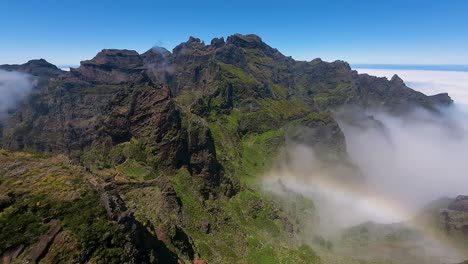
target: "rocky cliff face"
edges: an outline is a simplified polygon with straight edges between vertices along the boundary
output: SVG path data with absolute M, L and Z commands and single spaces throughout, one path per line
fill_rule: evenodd
M 468 244 L 468 196 L 464 195 L 460 195 L 448 205 L 448 207 L 440 211 L 439 211 L 437 219 L 437 226 L 446 233 L 446 235 L 451 237 L 460 239 L 461 243 Z
M 384 108 L 391 111 L 403 112 L 419 106 L 436 112 L 438 107 L 451 104 L 451 99 L 445 94 L 426 96 L 407 87 L 397 75 L 390 80 L 358 74 L 347 63 L 340 61 L 329 63 L 317 59 L 310 62 L 296 61 L 264 43 L 259 36 L 235 34 L 225 39 L 213 39 L 209 45 L 193 37 L 169 51 L 162 48 L 153 48 L 142 54 L 128 50 L 103 50 L 90 60 L 82 61 L 80 67 L 63 72 L 43 60 L 31 61 L 22 65 L 2 65 L 3 69 L 28 72 L 41 78 L 36 92 L 19 105 L 2 124 L 3 148 L 15 150 L 32 150 L 47 153 L 68 155 L 88 168 L 93 175 L 114 184 L 113 191 L 99 190 L 108 198 L 102 203 L 110 207 L 109 193 L 118 198 L 120 208 L 128 209 L 142 225 L 140 231 L 121 229 L 142 259 L 150 260 L 151 250 L 133 238 L 135 232 L 143 232 L 151 237 L 168 245 L 169 258 L 179 254 L 180 261 L 194 261 L 200 258 L 218 262 L 247 262 L 261 258 L 279 261 L 284 258 L 281 252 L 300 263 L 317 261 L 315 254 L 292 237 L 295 219 L 268 198 L 257 193 L 248 183 L 270 163 L 276 152 L 286 139 L 306 143 L 323 150 L 323 159 L 332 162 L 347 160 L 344 135 L 329 111 L 347 105 Z M 227 246 L 224 235 L 232 236 L 235 246 Z M 278 248 L 279 253 L 269 254 L 270 250 Z M 114 214 L 109 220 L 119 223 Z
M 166 50 L 153 48 L 141 55 L 134 51 L 109 49 L 101 51 L 92 60 L 81 61 L 81 66 L 66 73 L 43 60 L 34 60 L 22 65 L 2 65 L 4 69 L 28 72 L 50 81 L 40 85 L 41 91 L 34 100 L 27 102 L 13 114 L 4 133 L 7 135 L 3 143 L 6 147 L 14 149 L 30 148 L 46 151 L 69 152 L 76 149 L 84 149 L 94 142 L 100 129 L 110 134 L 113 144 L 127 141 L 132 137 L 148 137 L 152 132 L 159 143 L 172 125 L 175 130 L 180 130 L 180 118 L 172 97 L 188 97 L 187 103 L 192 112 L 203 117 L 213 111 L 228 114 L 234 107 L 246 114 L 258 113 L 274 126 L 305 116 L 309 112 L 325 111 L 347 104 L 353 104 L 365 107 L 385 107 L 394 111 L 403 111 L 419 106 L 434 110 L 438 106 L 452 103 L 447 94 L 426 96 L 407 87 L 397 75 L 390 80 L 357 73 L 351 70 L 347 63 L 339 61 L 328 63 L 319 59 L 309 62 L 298 62 L 286 57 L 263 42 L 258 36 L 237 34 L 229 37 L 226 42 L 222 39 L 214 39 L 210 45 L 206 45 L 198 39 L 192 37 L 186 42 L 179 45 L 170 53 Z M 283 101 L 303 104 L 304 110 L 283 120 L 262 112 L 266 107 L 261 104 L 269 99 L 273 105 Z M 153 126 L 158 132 L 145 129 L 151 121 Z M 155 105 L 165 109 L 147 111 Z M 103 122 L 106 126 L 100 128 Z
M 328 63 L 317 59 L 310 62 L 295 61 L 264 43 L 258 36 L 236 34 L 224 39 L 215 39 L 208 45 L 193 37 L 174 48 L 172 53 L 160 48 L 154 48 L 140 55 L 136 51 L 110 49 L 101 51 L 91 60 L 82 61 L 80 67 L 65 73 L 43 60 L 34 60 L 22 65 L 3 65 L 5 69 L 29 72 L 43 79 L 39 87 L 40 91 L 25 102 L 13 113 L 3 128 L 3 146 L 12 149 L 29 149 L 57 153 L 66 153 L 77 157 L 94 146 L 108 150 L 114 145 L 128 141 L 132 138 L 143 138 L 158 158 L 152 165 L 171 166 L 176 168 L 193 163 L 189 170 L 203 174 L 220 174 L 213 141 L 209 127 L 187 132 L 188 127 L 182 127 L 183 111 L 207 120 L 212 115 L 231 116 L 234 110 L 239 112 L 236 129 L 242 136 L 251 133 L 260 133 L 272 129 L 278 129 L 295 121 L 312 128 L 315 132 L 309 134 L 309 142 L 327 142 L 340 152 L 345 153 L 343 134 L 339 130 L 333 118 L 313 118 L 310 113 L 324 112 L 349 104 L 365 107 L 376 107 L 403 112 L 415 107 L 422 107 L 432 110 L 451 103 L 451 99 L 445 94 L 426 96 L 407 87 L 397 75 L 390 80 L 358 74 L 342 61 Z M 202 150 L 193 145 L 193 140 L 202 142 Z M 194 140 L 202 136 L 203 140 Z

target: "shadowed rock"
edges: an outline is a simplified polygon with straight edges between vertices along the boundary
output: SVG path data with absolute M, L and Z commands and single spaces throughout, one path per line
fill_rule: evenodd
M 42 257 L 43 258 L 47 253 L 47 251 L 52 243 L 57 234 L 62 230 L 62 226 L 60 225 L 59 221 L 55 220 L 51 220 L 49 224 L 49 229 L 44 235 L 40 236 L 37 242 L 31 246 L 31 250 L 29 254 L 29 258 L 32 263 L 38 263 Z
M 448 209 L 456 211 L 459 211 L 468 213 L 468 196 L 464 195 L 459 195 L 448 207 Z

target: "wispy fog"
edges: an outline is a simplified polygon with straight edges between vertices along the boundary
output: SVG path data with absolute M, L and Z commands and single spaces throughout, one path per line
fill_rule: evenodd
M 0 118 L 5 115 L 7 111 L 14 107 L 20 100 L 26 96 L 31 92 L 34 85 L 34 78 L 30 75 L 24 73 L 9 71 L 0 70 Z
M 391 223 L 410 220 L 427 204 L 442 197 L 454 197 L 461 194 L 468 194 L 468 115 L 466 111 L 468 104 L 468 72 L 450 72 L 375 70 L 364 71 L 373 75 L 390 77 L 396 73 L 413 88 L 429 95 L 447 91 L 456 102 L 455 106 L 442 110 L 441 114 L 431 113 L 422 109 L 417 109 L 404 116 L 396 116 L 380 111 L 356 109 L 336 109 L 335 116 L 346 138 L 347 150 L 351 162 L 359 167 L 365 181 L 348 182 L 355 172 L 339 166 L 326 166 L 316 158 L 315 149 L 301 145 L 291 145 L 286 148 L 288 159 L 279 159 L 279 166 L 265 176 L 265 188 L 270 191 L 281 192 L 286 188 L 278 188 L 278 181 L 288 189 L 312 198 L 317 204 L 320 214 L 320 222 L 319 231 L 331 237 L 341 229 L 369 221 L 381 223 Z M 443 251 L 449 256 L 453 254 L 448 251 Z
M 454 196 L 468 193 L 468 72 L 430 71 L 402 70 L 362 70 L 358 71 L 380 76 L 390 77 L 395 73 L 404 79 L 408 86 L 429 95 L 444 92 L 448 92 L 455 102 L 455 106 L 444 110 L 442 116 L 434 115 L 422 110 L 417 110 L 404 117 L 396 117 L 380 112 L 369 111 L 368 114 L 373 115 L 375 119 L 383 123 L 385 131 L 379 131 L 375 127 L 362 129 L 348 124 L 339 118 L 340 126 L 346 135 L 348 151 L 353 159 L 366 175 L 371 187 L 399 201 L 412 209 L 434 199 L 444 196 Z
M 384 126 L 380 127 L 356 126 L 339 119 L 339 123 L 346 137 L 348 152 L 355 163 L 360 167 L 370 188 L 413 211 L 433 200 L 446 196 L 453 197 L 460 194 L 465 194 L 468 190 L 468 152 L 468 119 L 466 115 L 451 109 L 445 112 L 443 116 L 435 116 L 422 110 L 416 111 L 404 118 L 392 116 L 381 112 L 368 112 Z

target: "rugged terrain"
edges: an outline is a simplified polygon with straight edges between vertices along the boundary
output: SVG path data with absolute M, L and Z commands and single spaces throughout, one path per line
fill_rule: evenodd
M 34 60 L 22 65 L 1 65 L 0 69 L 27 72 L 39 80 L 32 93 L 18 105 L 0 125 L 0 143 L 5 150 L 0 151 L 0 231 L 0 254 L 2 263 L 18 263 L 29 258 L 32 262 L 57 263 L 67 262 L 94 263 L 320 263 L 316 252 L 329 249 L 328 241 L 318 238 L 316 247 L 304 242 L 313 234 L 304 233 L 302 228 L 309 220 L 318 217 L 312 200 L 292 193 L 288 203 L 262 192 L 256 184 L 262 172 L 270 166 L 282 146 L 296 142 L 307 144 L 319 150 L 321 160 L 332 166 L 338 163 L 351 167 L 347 157 L 344 136 L 330 111 L 346 105 L 384 109 L 399 114 L 420 106 L 434 112 L 453 102 L 447 94 L 428 96 L 411 89 L 396 75 L 390 80 L 357 73 L 346 62 L 296 61 L 264 43 L 257 35 L 235 35 L 214 40 L 208 45 L 193 37 L 169 51 L 162 48 L 153 48 L 142 54 L 129 50 L 103 50 L 90 60 L 82 61 L 80 66 L 65 72 L 43 60 Z M 462 200 L 453 206 L 465 208 Z

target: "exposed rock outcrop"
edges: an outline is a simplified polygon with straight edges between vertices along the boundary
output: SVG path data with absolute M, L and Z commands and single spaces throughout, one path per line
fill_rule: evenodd
M 141 66 L 143 65 L 143 61 L 139 54 L 135 51 L 127 50 L 105 49 L 100 52 L 91 60 L 82 61 L 80 67 L 76 69 L 72 68 L 70 70 L 70 74 L 79 78 L 85 81 L 95 83 L 116 84 L 128 82 L 132 79 L 132 74 L 141 71 Z
M 354 72 L 347 63 L 340 61 L 328 63 L 318 59 L 308 62 L 295 61 L 266 44 L 258 36 L 234 34 L 225 39 L 215 39 L 208 45 L 194 37 L 175 47 L 172 53 L 162 48 L 153 48 L 142 54 L 129 50 L 106 49 L 98 53 L 93 59 L 82 61 L 80 67 L 66 74 L 43 60 L 31 61 L 23 65 L 3 67 L 34 73 L 45 80 L 40 86 L 40 92 L 29 99 L 2 124 L 3 146 L 14 150 L 29 149 L 57 153 L 66 153 L 78 158 L 91 149 L 100 149 L 104 154 L 115 145 L 136 138 L 143 139 L 148 149 L 154 157 L 151 165 L 160 168 L 179 168 L 186 165 L 191 173 L 202 177 L 209 186 L 218 186 L 222 177 L 222 167 L 217 159 L 213 135 L 204 120 L 212 113 L 229 115 L 233 109 L 239 109 L 242 115 L 237 125 L 241 136 L 251 133 L 262 133 L 272 129 L 277 129 L 295 120 L 299 122 L 304 129 L 293 137 L 325 150 L 333 150 L 327 156 L 345 157 L 344 138 L 333 117 L 306 117 L 311 113 L 326 111 L 349 104 L 365 107 L 383 107 L 395 112 L 403 112 L 415 107 L 422 107 L 435 111 L 440 107 L 451 103 L 451 99 L 445 94 L 426 96 L 407 87 L 401 78 L 395 75 L 389 80 Z M 187 121 L 179 108 L 182 101 L 181 97 L 188 97 L 192 100 L 188 105 L 194 117 Z
M 49 229 L 45 234 L 41 236 L 37 242 L 33 245 L 29 254 L 29 258 L 32 263 L 38 263 L 42 257 L 44 257 L 47 252 L 48 249 L 57 235 L 62 229 L 62 227 L 59 222 L 60 221 L 55 220 L 51 220 L 49 224 Z
M 247 188 L 237 186 L 244 174 L 250 177 L 257 172 L 284 142 L 291 141 L 311 146 L 320 152 L 319 158 L 332 164 L 338 161 L 349 169 L 344 135 L 330 111 L 346 105 L 356 105 L 362 108 L 382 108 L 399 114 L 418 107 L 434 111 L 453 102 L 447 94 L 428 96 L 410 89 L 396 74 L 390 80 L 357 73 L 344 61 L 326 62 L 318 59 L 308 62 L 293 60 L 268 45 L 259 36 L 234 34 L 226 39 L 215 37 L 208 46 L 200 39 L 192 37 L 174 48 L 172 52 L 155 47 L 142 54 L 129 50 L 106 49 L 98 53 L 93 59 L 82 61 L 78 68 L 64 72 L 43 60 L 34 60 L 22 65 L 1 65 L 1 69 L 29 72 L 40 80 L 35 93 L 21 103 L 0 126 L 1 145 L 7 149 L 67 154 L 93 170 L 93 164 L 110 181 L 105 184 L 94 182 L 108 217 L 125 237 L 123 250 L 132 263 L 177 263 L 176 252 L 191 262 L 200 262 L 197 245 L 211 258 L 223 262 L 220 251 L 232 249 L 234 259 L 248 247 L 253 247 L 249 253 L 259 252 L 259 246 L 269 250 L 279 245 L 281 252 L 286 249 L 280 241 L 263 245 L 264 235 L 251 238 L 250 228 L 242 229 L 248 220 L 264 221 L 275 228 L 275 237 L 286 233 L 285 239 L 293 238 L 296 229 L 293 221 Z M 135 204 L 126 203 L 125 191 L 148 187 L 150 198 L 137 200 L 146 194 L 132 193 L 137 202 L 157 198 L 153 207 L 140 206 L 156 211 L 156 216 L 138 218 Z M 33 259 L 39 260 L 58 231 L 55 227 L 36 248 Z M 222 245 L 216 241 L 216 235 L 225 231 L 236 236 L 238 245 Z M 466 199 L 462 197 L 451 205 L 448 216 L 452 220 L 455 213 L 466 212 Z M 5 261 L 10 261 L 22 251 L 20 244 L 3 254 Z M 91 245 L 80 253 L 82 263 L 88 261 L 94 249 Z M 8 196 L 0 196 L 0 211 L 14 203 Z M 296 254 L 301 258 L 306 255 L 315 260 L 315 252 L 304 250 Z M 195 233 L 206 240 L 198 245 L 190 233 Z M 378 125 L 372 118 L 365 117 L 362 121 Z M 465 231 L 467 225 L 463 223 L 454 229 Z M 116 170 L 123 180 L 110 177 Z M 247 201 L 249 209 L 242 208 Z M 245 191 L 236 197 L 238 190 Z
M 464 195 L 459 195 L 461 196 L 457 196 L 457 197 L 448 207 L 448 209 L 452 210 L 457 211 L 468 213 L 468 196 Z
M 106 209 L 108 218 L 114 222 L 125 235 L 126 244 L 123 250 L 126 250 L 126 255 L 130 257 L 130 263 L 149 263 L 150 261 L 149 256 L 154 255 L 158 263 L 177 263 L 177 256 L 166 247 L 163 241 L 159 240 L 157 236 L 149 231 L 145 226 L 138 221 L 128 209 L 115 186 L 111 183 L 104 184 L 100 184 L 99 181 L 94 181 L 95 187 L 101 194 L 101 203 Z

